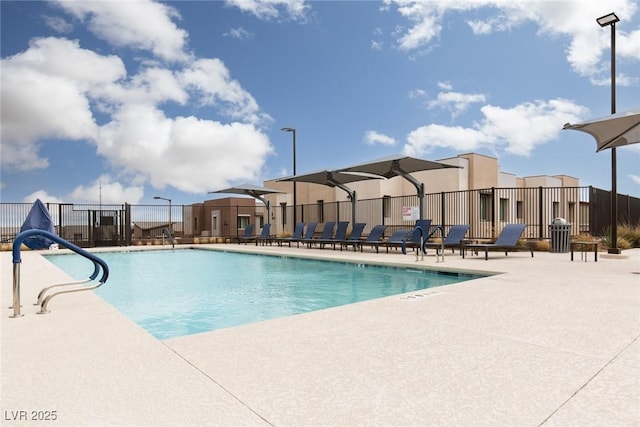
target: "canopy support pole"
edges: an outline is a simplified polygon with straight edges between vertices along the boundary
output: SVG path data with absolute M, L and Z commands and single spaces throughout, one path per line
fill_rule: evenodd
M 419 200 L 419 219 L 422 220 L 424 213 L 424 184 L 416 179 L 411 175 L 402 169 L 399 165 L 399 160 L 393 161 L 392 170 L 395 173 L 401 176 L 411 183 L 416 187 L 417 193 Z

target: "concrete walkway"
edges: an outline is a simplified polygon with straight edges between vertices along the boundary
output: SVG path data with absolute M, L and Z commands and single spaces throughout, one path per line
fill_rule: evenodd
M 257 425 L 296 426 L 413 425 L 628 426 L 640 426 L 640 249 L 624 251 L 625 259 L 611 259 L 601 253 L 598 261 L 569 261 L 569 254 L 535 253 L 534 259 L 526 252 L 509 254 L 490 253 L 490 258 L 449 256 L 439 265 L 432 255 L 417 263 L 413 255 L 289 248 L 236 245 L 210 245 L 212 249 L 256 251 L 442 269 L 487 270 L 501 274 L 462 283 L 228 329 L 158 341 L 91 292 L 59 296 L 50 303 L 51 314 L 37 315 L 33 303 L 40 288 L 69 278 L 36 252 L 23 252 L 21 270 L 23 318 L 10 318 L 12 272 L 11 253 L 0 252 L 2 287 L 2 344 L 0 414 L 3 426 L 49 425 L 72 426 L 234 426 Z

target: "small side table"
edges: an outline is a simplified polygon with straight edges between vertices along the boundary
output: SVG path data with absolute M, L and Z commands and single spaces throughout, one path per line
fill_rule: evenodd
M 591 242 L 583 241 L 570 241 L 571 262 L 574 260 L 574 251 L 579 250 L 581 255 L 581 260 L 587 261 L 588 253 L 593 250 L 594 256 L 594 261 L 597 262 L 598 258 L 598 247 L 600 242 L 596 241 L 589 241 Z

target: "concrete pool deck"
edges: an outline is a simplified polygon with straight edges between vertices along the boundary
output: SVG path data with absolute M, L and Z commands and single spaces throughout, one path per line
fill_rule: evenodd
M 3 425 L 121 426 L 235 426 L 258 425 L 295 426 L 412 425 L 640 426 L 640 249 L 624 250 L 625 259 L 589 255 L 588 262 L 570 261 L 570 254 L 534 253 L 490 253 L 488 262 L 483 256 L 459 257 L 448 252 L 445 263 L 437 263 L 432 253 L 419 262 L 411 255 L 280 247 L 218 244 L 194 247 L 287 254 L 428 268 L 500 272 L 477 280 L 237 327 L 161 341 L 148 334 L 90 291 L 60 296 L 50 301 L 51 314 L 37 315 L 38 308 L 32 305 L 40 288 L 69 278 L 37 252 L 23 251 L 21 270 L 22 318 L 11 318 L 12 253 L 0 252 L 2 288 L 0 417 Z

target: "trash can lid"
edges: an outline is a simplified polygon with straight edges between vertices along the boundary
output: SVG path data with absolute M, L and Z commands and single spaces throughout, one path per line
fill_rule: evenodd
M 552 222 L 553 225 L 567 225 L 568 223 L 566 219 L 564 218 L 559 217 L 553 219 Z

